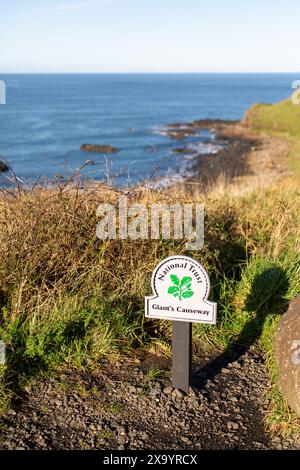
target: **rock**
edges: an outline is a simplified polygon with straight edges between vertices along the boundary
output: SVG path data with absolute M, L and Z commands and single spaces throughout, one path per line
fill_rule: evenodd
M 183 398 L 185 395 L 186 394 L 182 391 L 178 389 L 174 389 L 172 393 L 172 397 L 175 398 Z
M 197 395 L 196 390 L 191 387 L 189 389 L 189 397 L 197 397 Z
M 100 153 L 115 153 L 119 151 L 119 149 L 115 147 L 108 145 L 87 144 L 86 144 L 82 144 L 80 147 L 80 150 L 85 151 Z
M 176 129 L 174 128 L 169 128 L 167 131 L 167 135 L 172 139 L 176 140 L 180 140 L 184 139 L 189 136 L 193 136 L 197 134 L 196 133 L 194 130 L 187 128 Z
M 156 397 L 160 395 L 161 394 L 161 390 L 160 389 L 155 387 L 156 388 L 154 388 L 149 391 L 149 395 L 155 398 Z
M 5 161 L 6 160 L 1 157 L 0 158 L 0 173 L 6 172 L 8 169 L 9 171 L 10 165 Z
M 229 421 L 227 423 L 227 428 L 230 430 L 235 430 L 239 429 L 239 424 L 235 422 Z
M 172 153 L 189 154 L 197 154 L 197 150 L 192 148 L 187 147 L 183 147 L 181 148 L 176 148 L 172 150 Z
M 122 436 L 125 436 L 126 434 L 126 428 L 123 426 L 118 426 L 116 429 L 117 433 Z
M 63 401 L 59 399 L 55 399 L 53 402 L 53 404 L 59 407 L 63 405 Z
M 240 369 L 241 368 L 241 364 L 238 362 L 236 361 L 232 363 L 232 367 Z
M 168 386 L 164 388 L 163 391 L 164 394 L 167 395 L 171 394 L 173 391 L 174 390 L 172 386 Z
M 300 295 L 291 303 L 289 309 L 283 316 L 280 322 L 277 330 L 275 334 L 273 343 L 275 356 L 278 362 L 279 370 L 279 386 L 289 405 L 295 412 L 300 417 Z

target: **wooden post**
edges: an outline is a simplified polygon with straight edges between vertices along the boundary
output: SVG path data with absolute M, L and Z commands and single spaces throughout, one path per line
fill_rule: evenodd
M 172 323 L 172 384 L 174 388 L 179 389 L 188 394 L 191 381 L 192 350 L 192 322 L 174 321 Z

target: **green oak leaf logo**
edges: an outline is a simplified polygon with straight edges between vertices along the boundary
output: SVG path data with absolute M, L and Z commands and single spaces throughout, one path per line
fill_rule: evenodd
M 172 295 L 180 300 L 190 298 L 194 295 L 194 293 L 191 288 L 192 278 L 189 276 L 185 276 L 180 280 L 177 275 L 172 274 L 171 276 L 170 274 L 170 280 L 172 281 L 173 285 L 168 288 L 168 294 Z

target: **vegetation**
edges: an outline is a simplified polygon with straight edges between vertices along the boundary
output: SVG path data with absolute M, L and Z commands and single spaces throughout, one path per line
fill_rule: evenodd
M 245 122 L 248 126 L 259 132 L 265 132 L 282 136 L 290 147 L 290 167 L 298 174 L 300 174 L 300 105 L 297 105 L 292 102 L 291 97 L 274 105 L 266 104 L 256 104 L 246 113 Z

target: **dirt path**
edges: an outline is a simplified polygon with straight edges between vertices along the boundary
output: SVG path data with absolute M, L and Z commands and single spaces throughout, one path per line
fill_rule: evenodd
M 255 133 L 242 122 L 235 122 L 215 120 L 200 120 L 185 124 L 174 124 L 169 126 L 170 132 L 170 137 L 180 141 L 183 149 L 185 136 L 198 130 L 205 129 L 210 130 L 216 137 L 215 142 L 224 145 L 220 151 L 214 154 L 196 155 L 194 165 L 195 177 L 188 182 L 200 184 L 201 189 L 227 189 L 232 194 L 246 193 L 256 188 L 265 188 L 292 174 L 289 168 L 288 159 L 291 145 L 283 138 Z
M 270 386 L 261 354 L 253 347 L 237 359 L 227 360 L 225 369 L 215 359 L 209 367 L 200 367 L 212 358 L 201 356 L 194 371 L 194 388 L 188 397 L 173 389 L 167 377 L 170 371 L 168 361 L 162 359 L 159 364 L 165 370 L 165 376 L 159 380 L 149 381 L 149 368 L 154 359 L 148 357 L 105 365 L 96 373 L 66 372 L 55 378 L 39 379 L 14 404 L 12 409 L 2 418 L 1 449 L 294 449 L 298 447 L 293 440 L 272 436 L 266 432 L 263 422 L 268 403 L 266 394 Z

